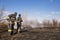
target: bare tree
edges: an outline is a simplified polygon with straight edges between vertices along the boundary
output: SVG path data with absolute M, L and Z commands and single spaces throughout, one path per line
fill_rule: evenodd
M 51 24 L 50 20 L 44 20 L 43 23 L 44 27 L 52 27 L 52 22 Z
M 53 19 L 53 27 L 57 27 L 57 20 Z
M 48 23 L 47 25 L 48 21 L 49 20 L 43 20 L 43 25 L 44 27 L 48 27 Z
M 60 28 L 60 21 L 58 25 L 59 25 Z

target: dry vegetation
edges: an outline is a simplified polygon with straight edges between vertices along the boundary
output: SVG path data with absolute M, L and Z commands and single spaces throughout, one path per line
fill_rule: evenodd
M 37 28 L 27 31 L 28 29 L 27 30 L 23 30 L 23 32 L 21 33 L 15 34 L 11 36 L 6 35 L 9 33 L 5 32 L 1 37 L 1 40 L 60 40 L 60 35 L 59 37 L 60 33 L 60 29 L 56 28 L 58 29 L 53 28 L 55 29 L 48 29 L 42 28 L 44 29 Z
M 52 25 L 50 22 L 49 24 L 49 21 L 44 24 L 45 27 L 47 24 L 47 27 L 39 28 L 31 28 L 31 26 L 27 25 L 26 31 L 25 29 L 24 31 L 25 27 L 22 31 L 22 33 L 15 34 L 11 36 L 9 36 L 7 31 L 3 31 L 3 33 L 0 33 L 1 38 L 0 39 L 3 40 L 60 40 L 60 26 L 58 22 L 54 20 L 53 21 Z M 7 28 L 7 25 L 3 23 L 0 23 L 0 28 L 1 26 L 0 31 L 4 30 L 8 29 Z M 6 28 L 7 29 L 5 29 L 5 28 Z
M 0 23 L 0 32 L 2 32 L 8 29 L 7 25 L 3 23 Z
M 60 22 L 57 20 L 53 19 L 51 23 L 49 20 L 47 20 L 43 21 L 44 28 L 45 27 L 60 27 Z

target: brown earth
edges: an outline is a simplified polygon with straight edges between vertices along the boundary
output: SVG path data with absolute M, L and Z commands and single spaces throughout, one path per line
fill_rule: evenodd
M 23 28 L 23 31 L 21 33 L 15 34 L 11 36 L 9 36 L 7 31 L 6 31 L 2 33 L 1 32 L 1 36 L 0 40 L 60 40 L 60 28 L 34 28 L 36 29 L 27 30 L 29 29 L 25 30 Z

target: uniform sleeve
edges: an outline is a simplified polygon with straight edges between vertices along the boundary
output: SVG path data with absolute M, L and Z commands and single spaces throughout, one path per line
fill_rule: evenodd
M 6 20 L 9 20 L 9 17 L 6 17 Z
M 7 16 L 10 17 L 10 18 L 15 15 L 11 14 Z
M 21 17 L 21 22 L 23 22 L 22 18 Z
M 17 22 L 23 22 L 22 18 L 20 17 L 18 17 L 17 20 Z

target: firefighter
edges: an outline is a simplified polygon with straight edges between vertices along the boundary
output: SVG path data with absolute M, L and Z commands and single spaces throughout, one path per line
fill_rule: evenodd
M 21 14 L 19 14 L 18 18 L 17 18 L 17 34 L 18 32 L 21 32 L 21 25 L 22 25 L 22 22 L 23 20 L 22 21 Z M 19 29 L 20 29 L 20 30 Z M 19 30 L 19 31 L 18 31 Z
M 9 27 L 8 32 L 10 32 L 10 35 L 13 35 L 14 25 L 16 23 L 14 23 L 16 20 L 17 12 L 16 12 L 13 14 L 8 15 L 9 19 L 8 18 L 9 23 Z

